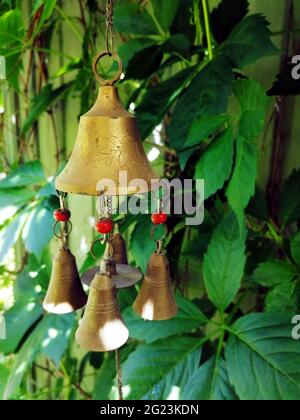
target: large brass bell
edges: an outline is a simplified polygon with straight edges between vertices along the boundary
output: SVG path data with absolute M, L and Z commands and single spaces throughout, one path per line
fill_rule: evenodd
M 76 340 L 79 345 L 85 349 L 91 351 L 103 352 L 117 349 L 126 343 L 129 333 L 122 320 L 117 302 L 116 287 L 109 276 L 97 273 L 92 281 L 89 294 L 88 301 L 85 312 L 79 327 L 76 333 Z
M 131 287 L 142 279 L 143 275 L 139 269 L 127 264 L 126 246 L 124 240 L 120 234 L 114 234 L 112 240 L 112 244 L 107 243 L 103 257 L 100 263 L 100 274 L 110 273 L 113 282 L 117 289 Z M 93 279 L 99 270 L 99 268 L 95 267 L 82 274 L 81 279 L 82 283 L 88 286 L 90 286 Z M 113 252 L 111 252 L 111 244 L 113 248 Z
M 44 309 L 48 312 L 56 314 L 66 314 L 77 310 L 86 305 L 87 298 L 82 286 L 76 264 L 75 258 L 69 249 L 60 248 L 54 260 L 51 277 L 47 293 L 43 303 Z
M 146 320 L 166 320 L 175 316 L 177 312 L 177 307 L 172 288 L 169 269 L 169 263 L 167 257 L 162 253 L 156 253 L 155 251 L 152 255 L 148 264 L 147 272 L 138 296 L 133 306 L 136 313 Z
M 147 192 L 151 189 L 151 180 L 157 179 L 150 166 L 142 145 L 136 118 L 121 105 L 117 89 L 113 86 L 102 86 L 99 90 L 98 99 L 90 111 L 81 117 L 76 142 L 71 156 L 65 168 L 57 178 L 55 183 L 58 190 L 70 193 L 92 195 L 99 195 L 97 188 L 98 182 L 107 179 L 112 180 L 116 188 L 112 190 L 110 183 L 101 186 L 108 195 L 124 195 Z M 141 179 L 145 181 L 147 187 L 137 186 L 127 186 L 134 179 Z M 126 185 L 119 181 L 119 174 L 122 170 L 127 172 L 127 180 Z

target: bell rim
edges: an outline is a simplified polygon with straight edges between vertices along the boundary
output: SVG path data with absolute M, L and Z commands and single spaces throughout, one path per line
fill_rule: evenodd
M 116 187 L 114 192 L 110 194 L 109 188 L 105 193 L 106 195 L 117 196 L 127 196 L 137 194 L 141 194 L 148 193 L 157 189 L 159 181 L 157 178 L 153 178 L 153 182 L 147 182 L 147 188 L 135 187 Z M 69 184 L 61 182 L 58 180 L 55 181 L 55 186 L 57 190 L 63 192 L 76 195 L 95 196 L 99 196 L 100 192 L 93 188 L 85 187 L 80 188 L 77 184 Z

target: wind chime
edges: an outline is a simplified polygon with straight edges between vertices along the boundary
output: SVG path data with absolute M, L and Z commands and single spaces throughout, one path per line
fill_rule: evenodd
M 152 180 L 157 178 L 150 167 L 141 142 L 136 118 L 121 105 L 117 89 L 114 85 L 119 81 L 122 73 L 122 62 L 114 48 L 113 1 L 107 0 L 106 50 L 98 54 L 93 63 L 93 71 L 96 78 L 101 84 L 98 97 L 93 108 L 80 118 L 78 133 L 74 149 L 66 166 L 55 182 L 60 201 L 60 208 L 54 212 L 55 223 L 53 228 L 54 234 L 62 242 L 54 261 L 49 287 L 44 303 L 44 308 L 50 313 L 63 314 L 78 310 L 86 305 L 85 311 L 76 334 L 76 342 L 85 349 L 100 352 L 116 350 L 126 343 L 129 333 L 121 317 L 117 299 L 117 289 L 132 286 L 142 279 L 142 274 L 138 269 L 128 265 L 125 242 L 118 230 L 118 226 L 113 223 L 112 212 L 113 195 L 108 186 L 97 192 L 97 183 L 103 179 L 111 179 L 117 187 L 115 195 L 120 196 L 144 192 L 137 188 L 124 188 L 119 182 L 119 171 L 127 171 L 128 181 L 139 178 L 145 180 L 150 190 Z M 152 237 L 157 243 L 156 251 L 151 256 L 140 292 L 133 306 L 136 313 L 146 320 L 165 320 L 175 316 L 177 309 L 171 285 L 168 261 L 163 248 L 163 241 L 167 232 L 166 227 L 167 215 L 163 211 L 163 201 L 160 197 L 158 213 L 152 214 Z M 88 271 L 80 278 L 76 265 L 76 261 L 69 248 L 67 239 L 72 230 L 71 213 L 66 207 L 66 198 L 69 193 L 95 196 L 99 197 L 99 218 L 95 227 L 101 238 L 91 244 L 91 254 L 95 256 L 95 247 L 100 240 L 105 246 L 105 251 L 98 267 Z M 117 61 L 119 67 L 116 76 L 110 80 L 102 79 L 97 67 L 100 60 L 107 56 L 111 57 Z M 157 239 L 157 228 L 164 227 L 164 234 Z M 84 291 L 83 284 L 90 286 L 88 300 Z

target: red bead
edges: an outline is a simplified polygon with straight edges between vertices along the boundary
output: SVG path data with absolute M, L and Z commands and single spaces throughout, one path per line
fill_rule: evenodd
M 158 224 L 162 224 L 166 223 L 167 219 L 167 214 L 163 212 L 158 213 L 152 214 L 151 219 L 153 224 L 158 225 Z
M 58 209 L 54 211 L 53 215 L 55 220 L 59 222 L 66 222 L 70 219 L 71 215 L 71 212 L 69 210 L 65 209 Z
M 113 228 L 113 223 L 111 219 L 100 219 L 96 224 L 96 229 L 99 233 L 103 234 L 107 234 L 111 232 L 112 232 Z

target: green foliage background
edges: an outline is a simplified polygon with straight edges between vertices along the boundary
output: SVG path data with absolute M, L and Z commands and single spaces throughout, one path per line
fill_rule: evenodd
M 119 86 L 123 103 L 135 109 L 147 153 L 155 148 L 160 152 L 152 163 L 156 171 L 166 178 L 205 178 L 206 214 L 202 226 L 186 227 L 183 216 L 171 216 L 167 246 L 180 310 L 175 319 L 162 322 L 145 322 L 130 309 L 139 288 L 124 290 L 118 294 L 124 320 L 130 331 L 130 341 L 121 351 L 124 395 L 127 399 L 249 400 L 254 399 L 281 400 L 300 399 L 300 343 L 291 338 L 292 318 L 300 309 L 300 194 L 300 169 L 295 169 L 285 182 L 283 173 L 274 180 L 271 174 L 278 162 L 273 160 L 270 166 L 270 182 L 266 190 L 258 186 L 258 164 L 264 149 L 257 139 L 263 132 L 267 136 L 272 122 L 280 113 L 280 100 L 270 95 L 296 94 L 298 88 L 281 74 L 268 95 L 264 86 L 250 76 L 249 68 L 267 57 L 283 54 L 276 46 L 266 16 L 250 13 L 248 0 L 226 0 L 211 2 L 196 0 L 116 1 L 115 14 L 118 51 L 124 62 L 126 76 Z M 4 296 L 0 302 L 6 320 L 7 340 L 0 340 L 0 398 L 8 399 L 116 399 L 115 361 L 113 354 L 95 354 L 83 352 L 74 344 L 74 334 L 80 315 L 56 316 L 44 313 L 41 304 L 48 285 L 51 267 L 53 210 L 59 205 L 52 178 L 63 166 L 72 148 L 69 136 L 76 132 L 75 108 L 78 116 L 89 110 L 98 90 L 91 71 L 92 58 L 104 43 L 105 3 L 97 0 L 31 1 L 6 0 L 0 2 L 0 53 L 6 57 L 7 80 L 2 82 L 1 147 L 1 171 L 7 175 L 0 181 L 0 290 Z M 129 260 L 144 271 L 153 248 L 149 235 L 150 223 L 148 216 L 127 217 L 121 227 L 128 240 Z M 82 218 L 82 205 L 79 199 L 70 203 L 78 236 L 89 222 Z M 91 256 L 87 254 L 79 258 L 82 272 L 93 264 Z M 69 37 L 70 49 L 62 49 L 64 37 Z M 85 210 L 94 215 L 94 204 L 91 200 Z M 270 146 L 278 140 L 276 124 Z M 102 71 L 109 73 L 115 69 L 109 64 Z M 6 291 L 11 291 L 12 299 L 6 300 Z M 81 46 L 73 48 L 73 39 Z

